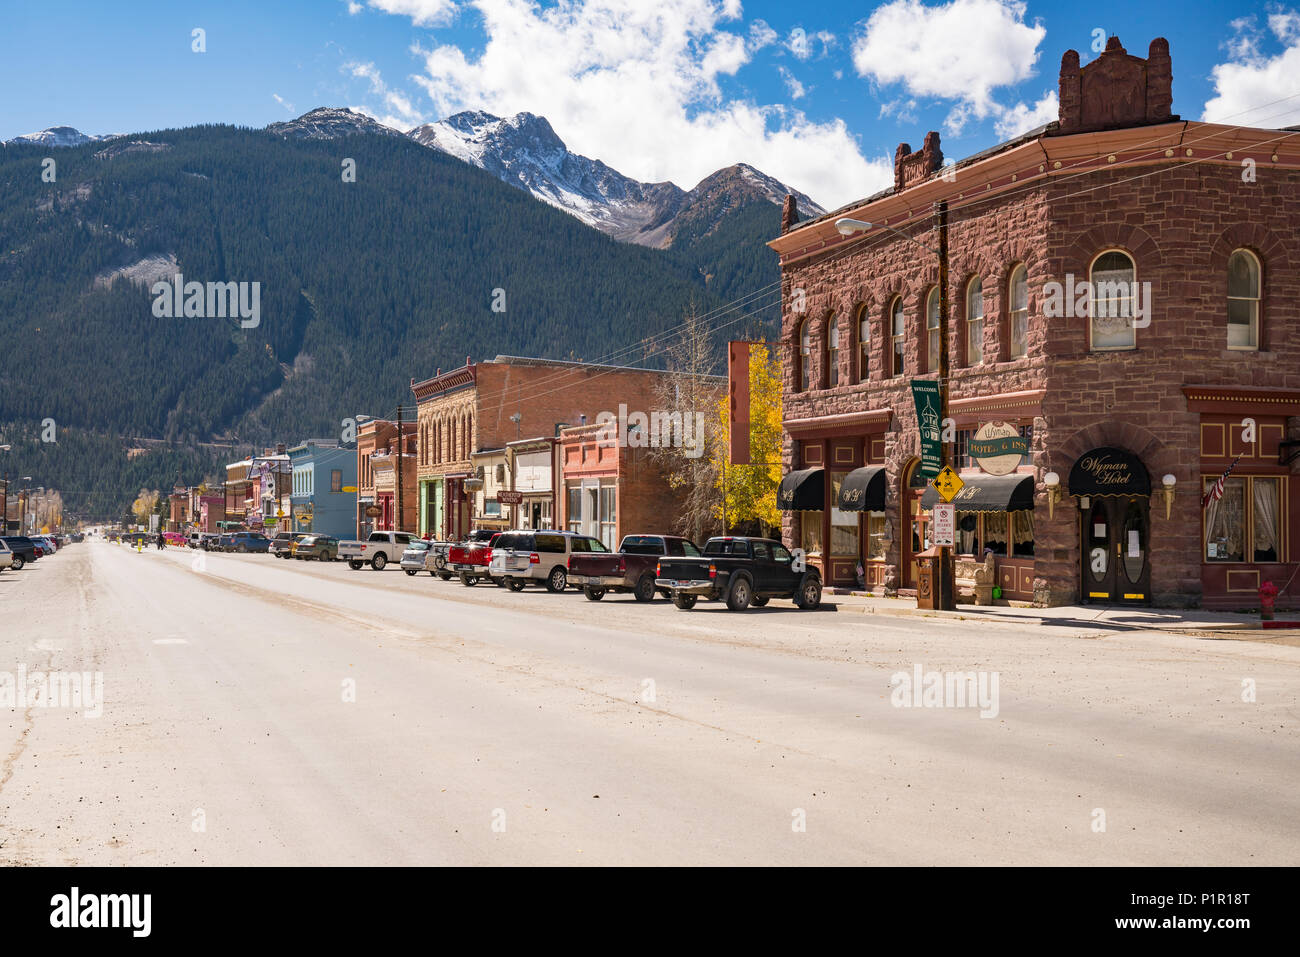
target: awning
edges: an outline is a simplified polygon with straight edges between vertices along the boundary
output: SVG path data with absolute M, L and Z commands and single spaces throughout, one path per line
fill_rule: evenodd
M 843 511 L 885 511 L 886 479 L 885 466 L 873 466 L 853 470 L 846 476 L 841 485 L 838 500 L 838 508 Z
M 824 470 L 820 468 L 792 471 L 782 478 L 778 492 L 778 509 L 784 511 L 820 511 L 825 509 L 824 482 Z
M 1068 494 L 1075 496 L 1149 496 L 1151 491 L 1150 478 L 1146 468 L 1137 456 L 1125 450 L 1113 447 L 1100 447 L 1084 454 L 1077 459 L 1069 475 Z
M 1019 473 L 1003 476 L 963 475 L 964 486 L 952 500 L 958 511 L 998 512 L 1032 510 L 1034 506 L 1034 478 L 1032 474 Z M 921 502 L 922 508 L 930 509 L 941 500 L 933 487 L 928 487 L 922 497 Z

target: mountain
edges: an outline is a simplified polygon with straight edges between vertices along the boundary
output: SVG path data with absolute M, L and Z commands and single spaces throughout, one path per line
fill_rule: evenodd
M 141 486 L 169 489 L 174 481 L 197 482 L 234 455 L 201 443 L 234 445 L 242 451 L 340 431 L 342 421 L 361 412 L 382 416 L 411 401 L 409 382 L 474 358 L 505 354 L 637 364 L 657 362 L 657 337 L 676 328 L 687 308 L 718 309 L 727 290 L 770 279 L 776 258 L 761 242 L 745 247 L 739 267 L 617 241 L 468 163 L 337 113 L 269 131 L 203 125 L 69 148 L 61 156 L 56 184 L 29 174 L 44 145 L 15 143 L 0 153 L 0 337 L 6 356 L 0 375 L 0 442 L 14 445 L 2 462 L 9 472 L 62 491 L 69 514 L 118 518 Z M 151 284 L 178 273 L 188 282 L 258 284 L 258 324 L 244 327 L 237 318 L 161 318 Z M 338 146 L 318 135 L 357 123 L 345 154 L 357 163 L 354 183 L 341 178 Z M 778 318 L 770 308 L 720 336 L 763 335 Z M 776 221 L 761 226 L 731 210 L 722 220 L 771 238 Z M 743 214 L 779 217 L 780 210 L 766 201 Z M 57 425 L 57 443 L 39 441 L 46 419 Z M 504 290 L 506 312 L 491 309 L 497 289 Z M 716 228 L 696 251 L 721 240 Z
M 716 172 L 688 192 L 671 182 L 641 183 L 622 174 L 603 163 L 569 151 L 546 119 L 525 112 L 503 119 L 481 111 L 467 111 L 407 132 L 413 140 L 480 168 L 620 240 L 660 248 L 676 245 L 680 216 L 690 220 L 712 216 L 716 222 L 726 210 L 755 200 L 781 205 L 787 192 L 794 192 L 802 215 L 820 215 L 825 211 L 810 198 L 743 163 Z M 720 185 L 725 184 L 726 208 L 716 205 Z
M 112 139 L 122 134 L 96 135 L 85 134 L 74 128 L 66 126 L 50 127 L 35 133 L 21 135 L 5 141 L 6 144 L 23 144 L 57 148 L 78 146 L 89 143 Z
M 364 114 L 347 108 L 333 108 L 325 107 L 315 109 L 291 121 L 272 123 L 266 127 L 266 131 L 286 138 L 327 140 L 345 136 L 367 134 L 402 136 L 401 132 L 386 126 Z

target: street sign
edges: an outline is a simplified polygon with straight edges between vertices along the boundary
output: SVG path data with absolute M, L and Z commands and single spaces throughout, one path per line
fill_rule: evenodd
M 354 486 L 343 486 L 341 489 L 342 492 L 347 493 L 356 493 L 358 490 L 358 488 Z
M 937 503 L 933 509 L 932 531 L 931 540 L 932 544 L 938 546 L 955 546 L 955 505 L 951 503 Z
M 945 503 L 950 502 L 965 484 L 957 474 L 948 466 L 944 466 L 940 472 L 931 480 L 931 484 L 936 490 Z

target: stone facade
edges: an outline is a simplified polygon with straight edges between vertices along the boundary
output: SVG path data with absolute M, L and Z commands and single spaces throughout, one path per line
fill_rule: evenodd
M 1300 432 L 1300 346 L 1291 333 L 1300 323 L 1300 133 L 1171 122 L 1169 45 L 1155 40 L 1148 60 L 1130 57 L 1114 38 L 1106 53 L 1079 71 L 1077 54 L 1062 59 L 1060 122 L 923 179 L 904 168 L 925 158 L 900 145 L 895 190 L 841 211 L 842 215 L 896 228 L 931 252 L 886 229 L 841 237 L 831 216 L 797 225 L 770 244 L 781 254 L 786 307 L 782 327 L 786 467 L 849 466 L 884 464 L 889 476 L 887 508 L 893 530 L 886 557 L 868 571 L 874 589 L 889 593 L 909 587 L 905 473 L 920 450 L 909 380 L 934 377 L 926 326 L 926 298 L 939 279 L 935 203 L 948 205 L 950 414 L 957 432 L 994 420 L 1032 428 L 1031 459 L 1021 470 L 1036 480 L 1033 553 L 1014 574 L 1014 596 L 1052 605 L 1085 599 L 1083 501 L 1063 486 L 1074 463 L 1092 448 L 1115 447 L 1138 456 L 1150 475 L 1149 588 L 1135 589 L 1144 602 L 1245 607 L 1258 604 L 1250 583 L 1289 581 L 1300 555 L 1300 481 L 1281 459 L 1282 441 Z M 1274 561 L 1242 561 L 1235 569 L 1207 558 L 1201 490 L 1242 454 L 1233 475 L 1280 482 Z M 1138 288 L 1149 282 L 1151 313 L 1133 329 L 1133 345 L 1109 351 L 1093 348 L 1088 314 L 1049 315 L 1053 284 L 1086 283 L 1100 254 L 1114 250 L 1131 259 Z M 1260 263 L 1257 345 L 1229 348 L 1227 315 L 1228 260 L 1241 249 Z M 1012 355 L 1010 282 L 1019 267 L 1026 271 L 1028 317 L 1023 356 Z M 966 356 L 967 289 L 979 277 L 984 324 L 981 363 Z M 893 375 L 892 319 L 897 298 L 903 303 L 903 372 Z M 1060 476 L 1063 494 L 1049 518 L 1043 478 L 1050 471 Z M 827 330 L 839 324 L 838 383 L 832 386 Z M 800 513 L 785 513 L 786 541 L 800 543 Z M 1166 475 L 1176 481 L 1168 519 L 1161 487 Z M 804 341 L 812 364 L 808 389 L 801 386 Z M 1247 418 L 1259 427 L 1254 442 L 1240 441 Z M 866 315 L 866 349 L 860 349 L 858 319 Z

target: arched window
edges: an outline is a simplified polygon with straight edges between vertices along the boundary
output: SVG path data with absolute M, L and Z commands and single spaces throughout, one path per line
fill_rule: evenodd
M 831 387 L 839 384 L 839 358 L 840 352 L 838 319 L 833 314 L 830 318 L 826 337 L 827 359 L 827 386 Z
M 905 373 L 904 361 L 905 333 L 904 310 L 902 298 L 897 296 L 893 301 L 890 311 L 891 320 L 890 341 L 891 367 L 891 376 L 896 377 L 901 376 Z
M 858 353 L 857 357 L 858 367 L 858 382 L 868 382 L 870 367 L 869 357 L 870 341 L 870 323 L 866 306 L 859 307 L 857 315 L 857 325 Z
M 1228 264 L 1227 345 L 1229 349 L 1246 350 L 1255 350 L 1259 348 L 1259 313 L 1261 289 L 1260 277 L 1261 271 L 1259 261 L 1253 253 L 1245 249 L 1236 249 L 1230 257 Z
M 811 385 L 811 346 L 809 325 L 806 319 L 798 328 L 799 367 L 799 391 L 808 391 Z
M 927 356 L 926 363 L 926 372 L 938 371 L 940 356 L 940 297 L 938 287 L 934 287 L 927 293 L 926 300 Z
M 1092 263 L 1090 269 L 1090 349 L 1095 350 L 1115 350 L 1135 348 L 1136 290 L 1135 264 L 1127 253 L 1117 250 L 1110 250 L 1100 254 Z
M 1025 356 L 1027 352 L 1028 312 L 1028 297 L 1027 268 L 1022 264 L 1018 264 L 1013 270 L 1010 277 L 1008 289 L 1009 317 L 1009 357 L 1013 359 Z
M 982 281 L 978 275 L 968 283 L 966 298 L 966 366 L 975 366 L 983 363 L 984 327 L 984 315 Z

